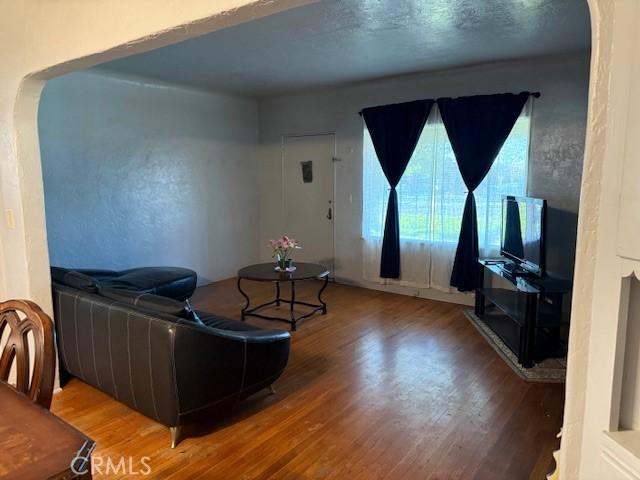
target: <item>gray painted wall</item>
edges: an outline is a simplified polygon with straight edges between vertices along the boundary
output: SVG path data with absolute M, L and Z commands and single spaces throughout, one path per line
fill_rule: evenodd
M 362 107 L 429 97 L 466 95 L 526 90 L 541 90 L 542 97 L 534 101 L 528 195 L 546 198 L 549 203 L 548 270 L 569 278 L 572 274 L 586 116 L 589 58 L 584 55 L 488 64 L 439 72 L 393 78 L 341 88 L 255 100 L 162 84 L 135 77 L 117 76 L 93 71 L 69 75 L 49 82 L 41 98 L 39 122 L 51 264 L 78 267 L 124 268 L 142 265 L 182 265 L 196 269 L 204 282 L 233 276 L 238 266 L 260 259 L 270 260 L 267 240 L 281 234 L 281 135 L 336 131 L 337 151 L 335 217 L 336 276 L 342 280 L 379 288 L 362 280 L 361 222 L 362 160 L 362 122 L 357 113 Z M 382 287 L 390 290 L 439 298 L 444 294 L 399 287 Z M 446 299 L 468 301 L 459 297 Z
M 48 239 L 52 266 L 123 268 L 150 265 L 173 265 L 189 267 L 199 272 L 201 283 L 233 276 L 238 267 L 256 260 L 258 227 L 258 180 L 255 155 L 258 136 L 258 109 L 255 100 L 160 84 L 133 77 L 107 75 L 91 71 L 68 75 L 48 82 L 42 96 L 39 111 L 39 131 L 44 181 Z
M 335 243 L 336 255 L 336 277 L 351 282 L 367 285 L 362 279 L 361 213 L 362 209 L 362 122 L 357 112 L 364 107 L 417 99 L 505 92 L 540 91 L 542 95 L 533 106 L 528 195 L 547 199 L 549 206 L 548 270 L 568 278 L 572 275 L 578 205 L 586 124 L 589 64 L 588 54 L 550 58 L 496 63 L 439 72 L 393 78 L 341 88 L 265 99 L 260 102 L 261 186 L 260 242 L 263 246 L 266 241 L 282 232 L 281 205 L 281 134 L 307 134 L 332 131 L 336 132 L 337 156 L 343 161 L 336 163 Z M 436 292 L 419 291 L 393 287 L 394 291 L 436 297 Z M 269 251 L 262 247 L 259 254 L 266 260 Z

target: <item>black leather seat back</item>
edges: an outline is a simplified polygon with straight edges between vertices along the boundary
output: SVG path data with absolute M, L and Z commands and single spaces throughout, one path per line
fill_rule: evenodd
M 178 410 L 173 349 L 177 325 L 169 318 L 163 319 L 120 306 L 115 302 L 95 294 L 83 292 L 54 283 L 53 298 L 60 360 L 67 372 L 104 391 L 123 403 L 166 425 L 176 425 L 179 417 Z

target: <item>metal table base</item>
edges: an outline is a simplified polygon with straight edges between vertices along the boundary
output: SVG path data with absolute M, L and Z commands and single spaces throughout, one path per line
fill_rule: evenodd
M 242 290 L 241 285 L 243 278 L 238 278 L 237 285 L 239 291 L 245 299 L 246 304 L 241 311 L 241 318 L 243 322 L 247 316 L 251 316 L 267 320 L 280 321 L 290 324 L 292 331 L 296 331 L 297 322 L 307 318 L 319 312 L 323 314 L 327 314 L 327 305 L 322 298 L 322 294 L 328 284 L 329 278 L 328 275 L 324 277 L 323 283 L 317 294 L 318 304 L 296 300 L 295 295 L 295 281 L 285 281 L 291 284 L 291 299 L 285 299 L 281 297 L 280 286 L 280 282 L 275 280 L 276 290 L 276 295 L 275 299 L 252 308 L 249 308 L 250 304 L 250 297 Z M 265 315 L 258 313 L 261 310 L 274 305 L 279 307 L 282 303 L 289 304 L 289 314 L 288 318 L 284 317 Z M 310 307 L 310 311 L 298 316 L 294 315 L 294 305 L 300 305 Z

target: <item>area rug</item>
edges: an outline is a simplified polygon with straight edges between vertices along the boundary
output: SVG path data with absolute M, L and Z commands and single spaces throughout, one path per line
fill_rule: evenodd
M 566 359 L 562 358 L 554 359 L 547 359 L 537 364 L 531 368 L 523 368 L 518 362 L 516 356 L 506 345 L 480 318 L 475 315 L 473 309 L 465 309 L 464 313 L 469 320 L 494 349 L 512 369 L 516 373 L 526 381 L 546 383 L 564 383 L 566 374 Z

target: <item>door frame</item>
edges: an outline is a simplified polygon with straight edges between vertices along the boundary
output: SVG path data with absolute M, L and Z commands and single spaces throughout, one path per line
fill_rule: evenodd
M 337 136 L 335 131 L 320 131 L 322 132 L 299 133 L 289 133 L 281 135 L 281 224 L 284 225 L 285 205 L 285 150 L 286 140 L 290 138 L 316 137 L 319 136 L 333 136 L 333 148 L 331 162 L 332 192 L 331 198 L 332 212 L 332 220 L 331 224 L 332 232 L 332 242 L 331 249 L 332 251 L 331 264 L 326 266 L 330 271 L 329 276 L 332 280 L 335 276 L 336 250 L 336 230 L 335 226 L 337 217 L 336 198 L 336 172 Z

